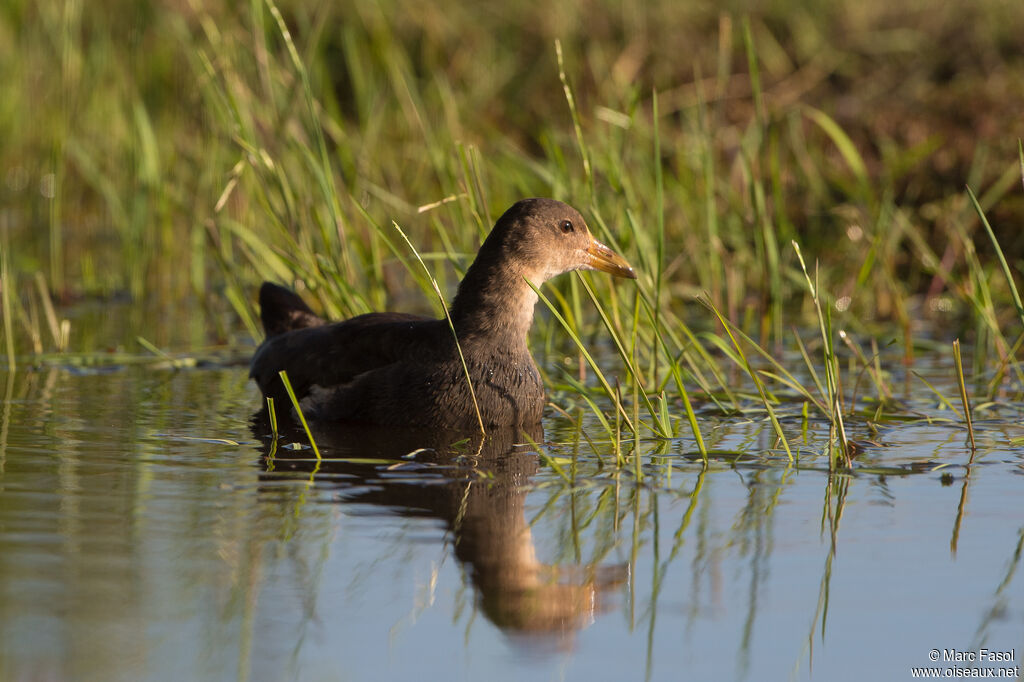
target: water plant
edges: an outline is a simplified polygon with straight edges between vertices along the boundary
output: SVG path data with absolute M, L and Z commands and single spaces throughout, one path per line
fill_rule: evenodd
M 499 207 L 527 194 L 550 195 L 581 206 L 598 235 L 637 263 L 641 278 L 633 296 L 583 276 L 549 284 L 534 332 L 547 385 L 589 409 L 609 439 L 620 423 L 632 438 L 679 438 L 686 434 L 702 457 L 709 452 L 698 418 L 704 412 L 764 417 L 791 455 L 786 416 L 818 415 L 834 424 L 840 453 L 854 430 L 900 409 L 888 384 L 890 348 L 912 363 L 923 319 L 971 344 L 969 375 L 989 376 L 985 398 L 1021 389 L 1024 310 L 1015 284 L 1021 244 L 1013 232 L 1024 154 L 1020 144 L 997 135 L 968 150 L 949 145 L 969 191 L 937 170 L 940 133 L 958 141 L 959 130 L 947 127 L 914 142 L 895 138 L 876 117 L 851 116 L 837 103 L 878 73 L 864 67 L 869 50 L 899 51 L 885 40 L 870 46 L 836 28 L 857 19 L 871 35 L 875 14 L 853 15 L 845 4 L 816 19 L 793 7 L 734 14 L 653 3 L 642 8 L 652 33 L 630 48 L 622 18 L 601 14 L 617 30 L 598 37 L 540 14 L 533 34 L 459 30 L 508 20 L 510 8 L 485 17 L 466 7 L 448 14 L 429 4 L 397 15 L 378 2 L 345 14 L 286 1 L 254 0 L 239 11 L 217 3 L 192 4 L 176 15 L 144 2 L 118 20 L 75 6 L 33 9 L 23 2 L 0 20 L 21 47 L 2 56 L 13 78 L 25 83 L 39 64 L 60 63 L 60 78 L 39 88 L 19 87 L 0 120 L 13 144 L 0 153 L 10 172 L 4 181 L 27 208 L 1 220 L 4 357 L 9 367 L 51 353 L 89 353 L 113 344 L 121 351 L 189 345 L 183 339 L 258 337 L 253 290 L 263 278 L 292 283 L 330 318 L 421 300 L 409 292 L 451 292 Z M 88 341 L 61 318 L 61 301 L 81 295 L 104 296 L 130 295 L 144 331 L 112 342 Z M 448 33 L 495 35 L 489 59 L 469 59 L 447 39 Z M 914 64 L 899 62 L 901 83 L 927 83 L 942 55 L 925 49 Z M 188 308 L 199 332 L 154 327 L 168 301 Z M 984 3 L 956 10 L 1010 27 L 1021 9 Z M 123 58 L 119 21 L 138 27 L 146 59 Z M 651 58 L 683 36 L 696 47 L 685 66 Z M 30 111 L 47 111 L 25 135 L 13 134 Z M 778 17 L 804 16 L 806 30 L 798 37 Z M 412 259 L 392 224 L 423 248 Z M 173 87 L 185 75 L 194 93 L 180 102 Z M 840 71 L 852 82 L 843 90 L 829 80 Z M 996 38 L 1009 46 L 1020 38 L 1007 29 Z M 573 373 L 562 367 L 565 356 L 577 359 Z M 44 94 L 62 106 L 39 107 Z

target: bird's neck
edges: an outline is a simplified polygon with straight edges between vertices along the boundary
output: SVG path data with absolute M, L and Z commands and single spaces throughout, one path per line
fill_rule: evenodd
M 509 266 L 507 262 L 502 264 L 481 263 L 479 257 L 467 272 L 460 285 L 450 311 L 457 334 L 461 337 L 483 337 L 493 339 L 495 343 L 519 345 L 525 348 L 527 334 L 532 324 L 537 295 L 525 280 L 525 274 Z

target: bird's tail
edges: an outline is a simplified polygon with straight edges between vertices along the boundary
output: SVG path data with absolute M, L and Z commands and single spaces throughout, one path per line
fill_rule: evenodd
M 270 338 L 291 330 L 322 325 L 325 321 L 314 313 L 304 301 L 294 292 L 282 286 L 269 282 L 264 282 L 260 288 L 259 297 L 261 319 L 267 338 Z

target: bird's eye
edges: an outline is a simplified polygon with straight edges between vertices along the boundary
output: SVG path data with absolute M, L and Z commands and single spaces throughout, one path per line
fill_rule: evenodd
M 572 222 L 568 220 L 563 220 L 560 224 L 560 228 L 563 233 L 568 233 L 574 231 L 574 227 Z

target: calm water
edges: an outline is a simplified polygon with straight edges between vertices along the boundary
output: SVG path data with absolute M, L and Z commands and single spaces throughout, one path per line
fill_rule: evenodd
M 690 437 L 639 443 L 642 469 L 612 467 L 611 444 L 596 443 L 601 459 L 566 419 L 545 422 L 545 461 L 508 434 L 449 446 L 443 435 L 344 431 L 318 432 L 326 462 L 314 473 L 309 449 L 273 448 L 265 427 L 249 421 L 259 397 L 242 367 L 178 370 L 145 367 L 0 373 L 0 680 L 164 680 L 567 679 L 912 680 L 911 667 L 973 665 L 929 660 L 931 650 L 1012 651 L 1011 660 L 974 666 L 1018 667 L 1024 654 L 1024 581 L 1020 566 L 1024 526 L 1024 433 L 1018 405 L 986 413 L 973 465 L 965 431 L 916 384 L 913 419 L 853 429 L 856 438 L 874 440 L 857 459 L 855 474 L 830 477 L 820 452 L 827 434 L 822 423 L 784 420 L 800 459 L 790 467 L 764 422 L 706 414 L 701 425 L 717 455 L 705 471 Z M 939 367 L 930 372 L 939 385 L 949 372 Z

